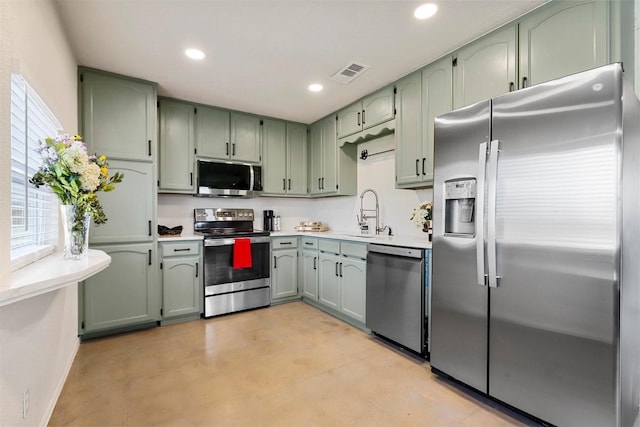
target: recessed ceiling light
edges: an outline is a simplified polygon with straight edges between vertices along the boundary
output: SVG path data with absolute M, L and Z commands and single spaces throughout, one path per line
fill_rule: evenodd
M 323 90 L 323 85 L 319 84 L 312 84 L 308 86 L 308 90 L 314 92 L 318 92 Z
M 427 3 L 420 6 L 414 11 L 414 16 L 418 19 L 426 19 L 432 17 L 437 12 L 438 8 L 436 4 L 431 3 Z
M 186 50 L 185 51 L 186 56 L 190 58 L 195 60 L 199 60 L 203 59 L 206 55 L 200 50 L 191 48 Z

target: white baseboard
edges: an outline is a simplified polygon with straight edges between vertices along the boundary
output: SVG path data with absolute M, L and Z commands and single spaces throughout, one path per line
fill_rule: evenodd
M 46 427 L 49 423 L 51 417 L 61 393 L 74 361 L 77 353 L 79 349 L 80 341 L 78 337 L 75 342 L 75 347 L 71 353 L 69 359 L 66 364 L 63 374 L 60 377 L 50 401 L 43 415 L 43 418 L 39 424 L 39 426 Z

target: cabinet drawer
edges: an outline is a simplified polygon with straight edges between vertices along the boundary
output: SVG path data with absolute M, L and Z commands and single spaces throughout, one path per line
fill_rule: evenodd
M 200 252 L 200 241 L 185 241 L 183 242 L 170 242 L 172 243 L 164 242 L 160 242 L 161 249 L 161 253 L 162 257 L 180 256 L 191 255 L 198 255 Z
M 273 237 L 271 240 L 273 250 L 282 249 L 297 248 L 297 237 Z
M 318 239 L 316 238 L 306 237 L 302 237 L 301 240 L 301 244 L 303 249 L 318 249 Z
M 366 259 L 367 253 L 367 245 L 364 243 L 357 243 L 342 241 L 341 244 L 341 251 L 342 255 L 363 258 L 361 259 Z
M 319 250 L 326 252 L 328 252 L 338 254 L 340 253 L 340 241 L 338 240 L 326 239 L 320 239 L 318 243 L 319 243 Z

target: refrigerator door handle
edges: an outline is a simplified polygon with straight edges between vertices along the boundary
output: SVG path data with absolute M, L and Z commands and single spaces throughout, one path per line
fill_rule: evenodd
M 497 171 L 498 156 L 500 140 L 493 140 L 490 144 L 489 158 L 487 168 L 488 169 L 487 180 L 488 194 L 487 199 L 487 253 L 488 275 L 488 283 L 489 287 L 498 288 L 497 264 L 496 255 L 496 227 Z
M 485 186 L 486 165 L 487 157 L 487 150 L 488 142 L 480 143 L 479 149 L 478 172 L 476 182 L 476 240 L 477 248 L 476 252 L 477 262 L 477 284 L 481 286 L 486 286 L 487 282 L 487 276 L 485 273 L 485 247 L 484 242 L 485 238 L 484 233 L 484 208 Z

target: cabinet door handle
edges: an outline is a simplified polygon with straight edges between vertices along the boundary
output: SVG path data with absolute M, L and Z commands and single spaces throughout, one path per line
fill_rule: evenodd
M 152 265 L 152 251 L 150 248 L 148 251 L 148 265 Z
M 314 257 L 313 262 L 313 269 L 316 270 L 317 270 L 317 266 L 316 261 L 317 263 L 317 257 Z
M 284 178 L 282 179 L 283 183 L 283 191 L 286 190 L 286 179 Z
M 321 190 L 321 178 L 318 178 L 318 190 Z
M 365 111 L 363 108 L 362 113 L 362 124 L 364 127 L 365 121 Z
M 152 236 L 152 222 L 150 219 L 148 222 L 148 235 L 151 236 Z
M 292 245 L 292 242 L 290 241 L 288 242 L 282 242 L 278 243 L 282 246 L 285 245 Z
M 361 126 L 361 122 L 360 120 L 361 114 L 359 111 L 357 114 L 357 125 L 360 126 Z
M 191 172 L 190 175 L 190 184 L 192 187 L 193 183 L 193 172 Z
M 339 263 L 340 267 L 339 269 L 340 273 L 339 276 L 342 277 L 343 277 L 343 263 Z
M 311 246 L 314 244 L 311 242 L 305 242 L 305 245 Z
M 513 92 L 515 87 L 514 82 L 509 82 L 509 92 Z
M 521 88 L 523 88 L 527 87 L 527 77 L 525 76 L 523 77 L 522 78 L 522 83 Z
M 152 148 L 151 145 L 152 141 L 150 140 L 148 140 L 148 155 L 150 156 L 152 155 L 151 148 Z
M 320 189 L 324 190 L 324 177 L 322 177 L 322 188 Z
M 235 156 L 236 154 L 236 148 L 235 150 L 236 145 L 234 142 L 232 145 L 232 156 Z
M 229 153 L 229 144 L 227 141 L 226 146 L 226 154 L 228 157 Z
M 419 170 L 419 159 L 416 159 L 416 163 L 415 168 L 416 172 L 416 176 L 419 176 L 420 175 Z
M 426 158 L 423 158 L 422 161 L 422 175 L 426 175 L 425 168 L 425 166 Z
M 181 248 L 179 249 L 174 249 L 174 252 L 178 252 L 189 251 L 192 249 L 190 248 Z
M 288 190 L 291 190 L 291 179 L 288 179 Z
M 276 256 L 273 257 L 274 261 L 274 265 L 273 267 L 274 269 L 277 268 L 277 260 Z
M 196 266 L 195 275 L 196 279 L 199 275 L 199 263 L 196 262 Z
M 339 277 L 337 276 L 339 276 L 338 270 L 338 266 L 339 264 L 337 261 L 335 264 L 335 276 Z

